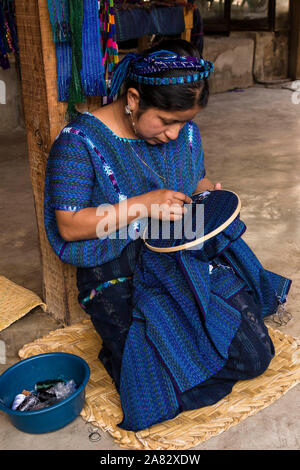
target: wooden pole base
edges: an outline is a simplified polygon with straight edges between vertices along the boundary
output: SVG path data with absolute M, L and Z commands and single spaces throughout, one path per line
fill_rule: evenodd
M 86 317 L 77 300 L 76 271 L 75 267 L 61 262 L 50 246 L 45 232 L 43 211 L 45 171 L 48 156 L 52 143 L 62 128 L 66 124 L 65 117 L 67 103 L 58 101 L 55 45 L 52 39 L 52 34 L 47 4 L 46 0 L 16 0 L 16 14 L 19 42 L 22 85 L 22 95 L 26 129 L 29 161 L 39 239 L 39 245 L 43 270 L 43 300 L 47 305 L 47 312 L 68 326 Z M 93 100 L 89 99 L 85 105 L 89 110 L 93 110 Z

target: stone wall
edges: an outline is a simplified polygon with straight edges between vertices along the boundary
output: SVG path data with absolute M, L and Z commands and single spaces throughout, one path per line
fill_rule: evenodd
M 253 70 L 255 79 L 262 81 L 269 81 L 288 78 L 289 34 L 289 32 L 284 31 L 280 32 L 235 32 L 231 34 L 231 38 L 245 38 L 246 36 L 253 41 L 255 46 L 254 53 Z
M 204 40 L 203 58 L 214 61 L 214 71 L 210 83 L 210 88 L 212 93 L 221 92 L 235 88 L 245 88 L 253 85 L 253 77 L 252 73 L 254 49 L 254 40 L 250 38 L 234 37 L 206 36 Z
M 205 35 L 203 56 L 213 61 L 215 65 L 215 70 L 211 82 L 211 93 L 223 92 L 235 88 L 246 88 L 251 86 L 257 81 L 269 81 L 288 78 L 288 33 L 258 32 L 232 32 L 229 36 L 215 35 Z M 11 68 L 6 70 L 0 69 L 0 132 L 8 132 L 18 127 L 24 127 L 24 121 L 20 85 L 18 78 L 13 55 L 10 55 Z M 3 88 L 6 88 L 5 103 L 1 99 Z
M 215 70 L 211 82 L 211 89 L 212 93 L 221 92 L 235 88 L 245 88 L 253 85 L 257 82 L 266 82 L 275 80 L 288 78 L 288 56 L 289 38 L 287 32 L 280 33 L 266 32 L 232 32 L 229 37 L 213 36 L 206 36 L 204 40 L 204 45 L 203 56 L 213 61 L 215 65 Z

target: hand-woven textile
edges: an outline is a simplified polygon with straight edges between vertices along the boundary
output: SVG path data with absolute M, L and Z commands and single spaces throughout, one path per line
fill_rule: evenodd
M 75 104 L 83 101 L 83 93 L 81 79 L 82 57 L 81 44 L 82 46 L 82 35 L 83 13 L 83 4 L 81 0 L 69 0 L 70 12 L 70 21 L 71 39 L 72 61 L 71 79 L 69 88 L 68 105 L 67 111 L 71 119 L 75 118 L 77 113 L 75 109 Z
M 130 327 L 123 352 L 120 385 L 120 395 L 124 417 L 119 426 L 128 430 L 138 431 L 157 423 L 174 418 L 178 413 L 181 405 L 180 394 L 190 389 L 210 378 L 224 366 L 228 358 L 228 349 L 241 323 L 241 314 L 230 302 L 230 296 L 234 294 L 223 289 L 217 293 L 210 287 L 209 263 L 202 255 L 202 250 L 184 250 L 173 253 L 156 253 L 144 247 L 141 251 L 133 276 L 133 300 L 132 323 Z M 232 232 L 227 229 L 215 237 L 214 249 L 215 258 L 221 253 L 240 279 L 246 283 L 260 309 L 262 317 L 270 315 L 278 309 L 278 299 L 285 301 L 291 282 L 283 277 L 267 272 L 241 237 L 245 227 L 241 220 L 239 229 Z
M 81 47 L 82 65 L 79 71 L 84 95 L 89 96 L 100 96 L 106 94 L 105 75 L 105 70 L 103 64 L 98 8 L 98 0 L 85 0 L 83 3 L 83 15 Z M 48 5 L 53 35 L 56 45 L 58 97 L 59 101 L 68 101 L 72 70 L 72 54 L 70 24 L 69 10 L 66 5 L 59 0 L 48 0 Z M 77 15 L 79 12 L 73 12 Z

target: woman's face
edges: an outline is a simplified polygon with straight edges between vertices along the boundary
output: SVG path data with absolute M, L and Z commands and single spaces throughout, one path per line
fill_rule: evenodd
M 196 115 L 200 112 L 202 108 L 198 106 L 184 111 L 171 111 L 171 112 L 155 108 L 151 108 L 142 113 L 135 122 L 136 132 L 149 143 L 155 145 L 169 142 L 171 140 L 175 140 L 178 136 L 179 132 L 188 120 L 193 120 Z
M 202 109 L 201 107 L 197 105 L 185 111 L 168 111 L 157 108 L 150 108 L 145 111 L 139 110 L 139 94 L 137 90 L 133 88 L 129 88 L 127 96 L 127 102 L 132 110 L 132 118 L 135 124 L 136 133 L 139 137 L 145 139 L 150 144 L 156 145 L 169 142 L 171 140 L 175 140 L 178 136 L 179 132 L 188 121 L 193 119 Z

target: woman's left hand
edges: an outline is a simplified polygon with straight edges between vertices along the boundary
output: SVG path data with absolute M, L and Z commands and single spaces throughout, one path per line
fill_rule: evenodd
M 221 190 L 222 189 L 221 185 L 222 184 L 218 182 L 217 184 L 216 182 L 213 189 L 216 190 Z

